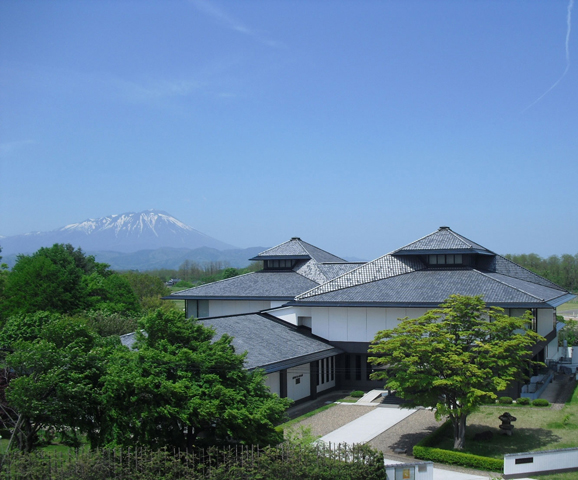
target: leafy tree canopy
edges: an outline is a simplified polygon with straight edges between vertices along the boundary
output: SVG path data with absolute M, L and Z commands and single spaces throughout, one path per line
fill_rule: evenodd
M 398 395 L 408 401 L 407 407 L 420 406 L 433 407 L 437 417 L 449 416 L 454 428 L 454 448 L 463 450 L 465 439 L 466 419 L 485 399 L 497 397 L 496 392 L 503 390 L 513 381 L 521 378 L 523 373 L 532 363 L 530 359 L 531 347 L 542 338 L 527 327 L 531 322 L 530 312 L 522 318 L 505 316 L 503 309 L 494 307 L 487 308 L 481 296 L 466 296 L 452 295 L 437 309 L 429 311 L 424 315 L 415 319 L 404 318 L 395 329 L 378 332 L 369 349 L 370 354 L 377 355 L 368 359 L 373 365 L 385 367 L 372 374 L 373 379 L 384 379 L 386 388 L 396 391 Z
M 5 320 L 9 315 L 34 313 L 40 311 L 46 311 L 54 313 L 74 313 L 82 310 L 94 308 L 100 309 L 105 308 L 115 311 L 130 312 L 140 308 L 135 295 L 127 281 L 108 269 L 108 265 L 96 262 L 93 256 L 88 256 L 80 249 L 75 249 L 69 244 L 56 244 L 51 247 L 42 248 L 31 255 L 20 255 L 6 282 L 2 307 L 2 316 Z
M 283 416 L 289 401 L 272 394 L 264 384 L 262 372 L 249 372 L 243 368 L 244 356 L 235 354 L 230 337 L 224 336 L 215 341 L 213 331 L 175 311 L 158 311 L 143 318 L 141 325 L 147 335 L 140 334 L 134 350 L 118 350 L 111 358 L 104 386 L 105 404 L 110 416 L 108 438 L 114 444 L 130 445 L 137 444 L 155 447 L 171 446 L 181 448 L 188 448 L 203 442 L 212 444 L 233 439 L 250 443 L 275 443 L 279 440 L 273 427 Z
M 68 436 L 81 432 L 94 436 L 101 429 L 97 423 L 99 413 L 98 382 L 102 375 L 105 355 L 103 348 L 97 348 L 99 338 L 82 322 L 74 319 L 52 314 L 52 319 L 43 314 L 28 316 L 29 320 L 39 319 L 38 323 L 44 323 L 37 338 L 16 340 L 11 346 L 12 352 L 5 359 L 6 366 L 18 377 L 11 380 L 6 391 L 6 399 L 10 407 L 20 415 L 14 427 L 20 449 L 30 451 L 37 445 L 38 433 L 43 428 L 53 428 Z

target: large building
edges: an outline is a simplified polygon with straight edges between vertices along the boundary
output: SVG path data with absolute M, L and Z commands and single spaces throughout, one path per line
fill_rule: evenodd
M 270 371 L 270 385 L 273 391 L 297 400 L 313 396 L 328 388 L 381 388 L 381 382 L 370 381 L 371 366 L 366 362 L 368 345 L 378 331 L 395 327 L 402 317 L 416 318 L 439 305 L 452 294 L 482 295 L 487 305 L 501 307 L 511 316 L 519 316 L 529 309 L 533 316 L 532 328 L 546 339 L 533 347 L 535 360 L 545 361 L 555 359 L 558 354 L 556 307 L 575 297 L 568 291 L 445 227 L 440 227 L 437 231 L 368 263 L 350 263 L 296 238 L 265 251 L 251 260 L 262 260 L 264 270 L 177 292 L 166 299 L 185 299 L 187 316 L 197 317 L 217 327 L 218 333 L 228 333 L 235 337 L 234 345 L 242 352 L 244 344 L 251 355 L 254 348 L 279 352 L 278 366 L 283 366 L 283 357 L 291 356 L 291 348 L 296 350 L 291 366 Z M 282 355 L 274 341 L 251 346 L 242 338 L 256 336 L 264 326 L 248 313 L 257 314 L 271 322 L 282 321 L 296 330 Z M 297 354 L 301 337 L 327 344 L 319 358 L 309 357 L 314 351 Z M 291 375 L 289 368 L 298 368 L 301 376 Z M 291 382 L 310 386 L 296 390 Z M 234 320 L 224 321 L 223 316 L 233 316 Z M 234 322 L 239 322 L 240 328 L 234 329 Z

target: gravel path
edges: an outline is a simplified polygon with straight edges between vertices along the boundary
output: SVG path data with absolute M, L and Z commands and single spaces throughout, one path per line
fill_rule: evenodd
M 432 411 L 425 409 L 420 409 L 370 441 L 369 445 L 383 452 L 386 456 L 392 453 L 396 453 L 400 454 L 402 450 L 406 450 L 408 458 L 414 458 L 411 454 L 413 446 L 420 440 L 431 433 L 441 425 L 443 421 L 437 422 Z
M 289 430 L 297 431 L 301 428 L 311 428 L 311 433 L 313 436 L 320 437 L 325 435 L 371 411 L 377 407 L 361 406 L 353 404 L 338 404 L 330 408 L 291 426 Z
M 397 450 L 406 450 L 410 455 L 414 445 L 421 439 L 436 429 L 442 422 L 435 421 L 434 414 L 429 410 L 422 409 L 417 411 L 370 441 L 369 444 L 387 455 Z M 338 404 L 326 410 L 304 420 L 292 426 L 290 430 L 297 431 L 302 427 L 311 429 L 311 434 L 317 437 L 323 436 L 360 417 L 376 408 L 383 408 L 348 404 Z

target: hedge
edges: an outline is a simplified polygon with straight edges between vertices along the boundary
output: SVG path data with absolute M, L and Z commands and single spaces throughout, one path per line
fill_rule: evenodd
M 430 445 L 438 443 L 438 440 L 446 434 L 448 430 L 453 428 L 450 419 L 439 428 L 416 444 L 413 449 L 413 454 L 415 458 L 425 460 L 447 464 L 456 465 L 488 471 L 502 472 L 504 465 L 503 459 L 498 459 L 454 451 L 434 448 Z

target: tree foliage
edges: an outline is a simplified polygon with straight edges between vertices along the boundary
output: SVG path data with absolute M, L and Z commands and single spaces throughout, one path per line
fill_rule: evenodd
M 244 356 L 235 354 L 230 337 L 224 336 L 215 340 L 213 331 L 175 311 L 164 312 L 160 310 L 145 317 L 141 325 L 147 335 L 140 334 L 134 350 L 118 350 L 111 358 L 103 390 L 110 419 L 107 435 L 110 442 L 122 445 L 144 445 L 152 447 L 171 446 L 181 448 L 189 448 L 200 443 L 212 444 L 233 439 L 244 442 L 264 444 L 279 441 L 273 425 L 283 417 L 288 401 L 270 393 L 264 384 L 262 372 L 249 372 L 243 368 Z
M 578 254 L 572 255 L 568 254 L 564 254 L 560 256 L 552 255 L 547 258 L 543 258 L 534 253 L 529 254 L 516 254 L 518 255 L 509 254 L 505 255 L 506 258 L 540 275 L 570 291 L 574 292 L 578 291 Z
M 541 337 L 526 327 L 532 322 L 529 311 L 524 317 L 510 317 L 504 314 L 503 309 L 495 307 L 486 308 L 481 296 L 472 297 L 452 295 L 439 307 L 416 319 L 404 318 L 395 329 L 378 332 L 369 349 L 370 353 L 376 355 L 368 360 L 375 365 L 385 367 L 372 374 L 373 379 L 385 379 L 387 388 L 396 391 L 398 395 L 408 401 L 408 407 L 421 405 L 434 408 L 437 417 L 449 416 L 454 428 L 454 448 L 463 450 L 465 439 L 466 419 L 485 399 L 494 398 L 512 382 L 519 379 L 532 363 L 530 356 L 531 348 Z
M 135 312 L 140 308 L 138 301 L 128 282 L 122 277 L 108 269 L 108 265 L 96 262 L 94 256 L 86 255 L 79 249 L 75 249 L 69 244 L 56 244 L 51 247 L 42 248 L 31 255 L 19 255 L 16 264 L 7 278 L 2 305 L 2 315 L 4 319 L 15 314 L 26 314 L 41 311 L 56 313 L 74 313 L 89 309 L 107 309 L 120 312 Z
M 82 321 L 56 315 L 52 318 L 43 317 L 44 323 L 37 338 L 26 338 L 14 341 L 10 348 L 12 352 L 5 359 L 6 366 L 17 376 L 10 381 L 6 393 L 6 399 L 10 407 L 20 415 L 14 427 L 20 449 L 29 452 L 35 447 L 38 441 L 38 434 L 41 429 L 50 428 L 78 441 L 77 433 L 81 432 L 90 434 L 99 429 L 96 422 L 98 407 L 98 391 L 96 387 L 103 372 L 103 361 L 96 346 L 98 339 Z

